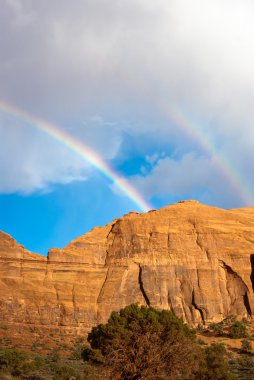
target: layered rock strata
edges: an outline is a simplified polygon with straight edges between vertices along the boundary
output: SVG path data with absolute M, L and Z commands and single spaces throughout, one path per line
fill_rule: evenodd
M 98 323 L 105 322 L 112 311 L 117 310 L 131 303 L 137 303 L 172 310 L 190 324 L 206 323 L 219 321 L 230 314 L 252 318 L 254 313 L 254 208 L 226 210 L 206 206 L 194 201 L 184 201 L 161 209 L 142 214 L 130 213 L 116 220 L 104 227 L 98 227 L 73 241 L 62 250 L 54 249 L 50 250 L 47 258 L 27 251 L 7 234 L 0 233 L 0 323 L 25 324 L 82 333 Z

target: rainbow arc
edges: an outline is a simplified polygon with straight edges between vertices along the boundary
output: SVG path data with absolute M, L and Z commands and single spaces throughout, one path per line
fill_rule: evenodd
M 107 178 L 127 197 L 135 204 L 138 206 L 139 210 L 144 212 L 153 209 L 151 205 L 143 199 L 143 198 L 133 186 L 123 177 L 115 171 L 93 150 L 88 146 L 57 126 L 46 121 L 35 117 L 3 101 L 0 101 L 0 110 L 24 121 L 34 127 L 42 131 L 78 155 L 104 175 Z

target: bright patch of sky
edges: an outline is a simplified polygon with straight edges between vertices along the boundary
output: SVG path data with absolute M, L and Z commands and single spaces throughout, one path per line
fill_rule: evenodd
M 253 21 L 254 3 L 250 0 L 171 0 L 167 1 L 133 0 L 74 0 L 3 0 L 1 4 L 0 27 L 0 229 L 11 234 L 28 249 L 45 254 L 51 246 L 63 246 L 75 237 L 84 233 L 94 226 L 103 224 L 130 211 L 140 211 L 138 205 L 97 172 L 94 167 L 58 142 L 18 117 L 8 114 L 1 105 L 2 101 L 57 126 L 94 150 L 106 163 L 127 180 L 152 207 L 157 208 L 182 199 L 195 199 L 208 204 L 227 208 L 252 205 L 254 200 L 253 149 L 254 139 L 253 103 L 254 99 L 254 52 L 253 45 L 254 25 Z

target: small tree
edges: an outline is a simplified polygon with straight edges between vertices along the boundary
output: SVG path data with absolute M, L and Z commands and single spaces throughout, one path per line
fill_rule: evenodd
M 104 365 L 111 369 L 111 376 L 115 379 L 132 380 L 147 379 L 176 379 L 182 376 L 187 379 L 189 374 L 195 373 L 199 365 L 199 359 L 201 350 L 198 346 L 195 340 L 195 334 L 183 321 L 170 311 L 159 311 L 154 308 L 134 305 L 130 305 L 119 312 L 113 312 L 107 323 L 93 328 L 91 332 L 88 336 L 92 349 L 100 350 L 104 358 Z
M 241 351 L 244 353 L 250 353 L 252 350 L 251 342 L 249 340 L 245 339 L 243 341 L 242 339 L 241 346 Z
M 246 324 L 242 322 L 238 321 L 236 321 L 230 326 L 229 331 L 229 336 L 234 339 L 240 338 L 244 338 L 248 337 L 247 328 Z
M 204 356 L 199 369 L 196 373 L 193 378 L 195 380 L 236 380 L 235 376 L 231 373 L 227 359 L 227 352 L 223 344 L 216 343 L 204 349 Z
M 222 323 L 212 323 L 209 325 L 209 329 L 213 331 L 213 332 L 216 336 L 220 336 L 223 335 L 223 327 L 224 327 Z

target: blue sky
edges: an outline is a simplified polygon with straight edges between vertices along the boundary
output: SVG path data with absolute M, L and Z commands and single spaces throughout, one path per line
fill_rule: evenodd
M 155 209 L 183 199 L 196 199 L 207 204 L 227 208 L 241 207 L 254 204 L 253 147 L 254 140 L 253 107 L 254 95 L 253 2 L 236 0 L 171 0 L 167 1 L 135 0 L 76 0 L 72 2 L 65 0 L 2 0 L 0 19 L 0 100 L 37 118 L 49 122 L 92 149 L 109 166 L 122 177 Z M 18 117 L 7 113 L 0 108 L 0 229 L 10 234 L 29 250 L 45 254 L 50 247 L 63 247 L 72 239 L 86 232 L 96 225 L 103 225 L 130 211 L 140 211 L 139 207 L 100 172 L 72 150 Z M 175 117 L 175 109 L 181 115 L 180 119 Z

